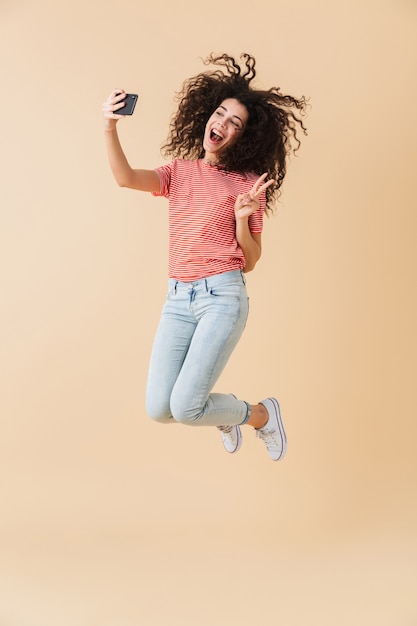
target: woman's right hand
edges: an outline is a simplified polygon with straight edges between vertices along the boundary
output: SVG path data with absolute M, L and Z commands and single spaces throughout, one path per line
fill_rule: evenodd
M 126 95 L 125 91 L 121 89 L 113 89 L 113 90 L 105 102 L 103 102 L 102 109 L 104 117 L 104 122 L 105 130 L 113 130 L 116 126 L 118 120 L 127 117 L 123 115 L 117 115 L 117 110 L 124 106 L 124 99 Z

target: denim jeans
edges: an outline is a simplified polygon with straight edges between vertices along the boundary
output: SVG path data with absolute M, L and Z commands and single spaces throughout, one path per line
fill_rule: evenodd
M 167 296 L 152 349 L 146 395 L 146 406 L 149 416 L 157 421 L 165 423 L 181 423 L 195 426 L 243 424 L 249 419 L 249 405 L 229 394 L 211 393 L 213 387 L 218 379 L 241 336 L 248 316 L 248 299 L 243 271 L 235 270 L 188 283 L 169 278 Z

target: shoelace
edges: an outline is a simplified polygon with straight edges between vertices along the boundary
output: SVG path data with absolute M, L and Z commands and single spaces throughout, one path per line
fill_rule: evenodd
M 277 440 L 279 439 L 273 435 L 276 434 L 276 430 L 268 430 L 266 431 L 262 429 L 258 429 L 256 433 L 256 437 L 261 438 L 264 442 L 267 447 L 268 448 L 282 445 L 282 442 Z
M 224 433 L 229 434 L 231 433 L 234 427 L 233 425 L 228 425 L 230 426 L 218 426 L 219 430 Z

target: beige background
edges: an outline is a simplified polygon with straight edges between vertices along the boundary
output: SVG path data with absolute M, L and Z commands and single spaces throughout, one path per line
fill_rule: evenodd
M 1 380 L 0 626 L 213 626 L 265 624 L 339 626 L 413 626 L 417 625 L 416 379 L 416 251 L 416 3 L 412 0 L 316 0 L 201 3 L 189 0 L 175 2 L 2 0 L 0 29 L 2 126 L 1 148 Z M 173 108 L 173 95 L 184 79 L 203 69 L 200 59 L 210 52 L 251 52 L 258 58 L 259 86 L 279 85 L 287 93 L 310 96 L 309 135 L 290 166 L 277 214 L 266 223 L 263 258 L 249 280 L 251 314 L 246 333 L 216 389 L 231 391 L 253 402 L 273 393 L 280 397 L 289 439 L 289 452 L 284 462 L 273 464 L 249 428 L 242 449 L 235 457 L 225 454 L 216 429 L 166 428 L 151 423 L 144 412 L 144 389 L 150 347 L 166 288 L 166 201 L 115 187 L 103 152 L 101 104 L 114 86 L 141 93 L 134 117 L 122 123 L 121 138 L 133 165 L 152 168 L 162 162 L 159 152 Z

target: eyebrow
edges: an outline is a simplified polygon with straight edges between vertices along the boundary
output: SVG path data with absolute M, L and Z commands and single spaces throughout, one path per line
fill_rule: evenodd
M 244 124 L 244 123 L 242 119 L 238 116 L 236 115 L 232 115 L 232 117 L 234 117 L 238 119 L 242 124 L 243 126 Z M 227 108 L 222 105 L 219 105 L 218 109 L 219 108 L 220 108 L 227 112 L 228 111 Z

